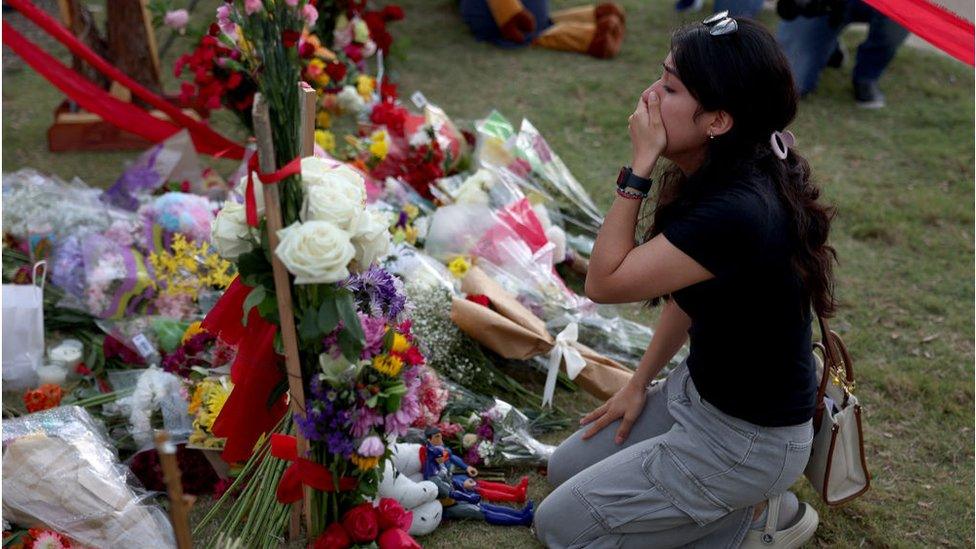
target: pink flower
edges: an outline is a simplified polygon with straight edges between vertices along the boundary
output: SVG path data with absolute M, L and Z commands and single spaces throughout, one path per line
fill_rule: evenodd
M 185 9 L 178 9 L 176 10 L 168 11 L 165 16 L 164 23 L 171 28 L 182 33 L 189 21 L 189 12 Z
M 33 547 L 39 549 L 61 549 L 66 547 L 66 546 L 55 532 L 51 531 L 44 531 L 34 537 L 33 543 Z
M 383 425 L 383 416 L 379 413 L 372 409 L 364 406 L 355 410 L 352 419 L 352 423 L 350 429 L 350 433 L 355 437 L 361 437 L 366 435 L 373 426 Z
M 263 5 L 262 0 L 244 0 L 244 10 L 247 15 L 251 15 L 263 9 Z
M 308 27 L 314 26 L 316 21 L 318 17 L 318 12 L 314 5 L 306 4 L 302 9 L 302 15 Z
M 377 457 L 382 456 L 385 452 L 385 446 L 378 436 L 373 435 L 364 439 L 357 451 L 358 454 L 365 457 Z
M 285 3 L 290 7 L 296 7 L 298 3 L 298 0 L 285 0 Z
M 236 25 L 231 20 L 231 6 L 227 4 L 221 4 L 216 11 L 218 25 L 224 34 L 233 35 L 236 31 Z

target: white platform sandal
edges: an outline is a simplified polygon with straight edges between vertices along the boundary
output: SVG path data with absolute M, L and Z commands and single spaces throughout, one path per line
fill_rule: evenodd
M 819 523 L 819 516 L 815 509 L 807 503 L 801 502 L 799 510 L 800 518 L 796 523 L 782 530 L 776 530 L 780 505 L 781 495 L 776 495 L 768 500 L 766 524 L 762 530 L 756 530 L 750 529 L 744 539 L 740 549 L 792 549 L 800 547 L 806 542 L 812 538 Z

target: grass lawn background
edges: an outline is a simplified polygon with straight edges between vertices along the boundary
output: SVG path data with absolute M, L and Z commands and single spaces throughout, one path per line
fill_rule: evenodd
M 819 91 L 804 101 L 792 129 L 827 199 L 839 209 L 831 239 L 839 252 L 838 287 L 843 306 L 832 326 L 842 334 L 853 356 L 859 379 L 857 394 L 865 407 L 866 448 L 873 479 L 871 492 L 855 502 L 832 510 L 822 506 L 804 479 L 795 486 L 801 498 L 814 503 L 822 517 L 815 542 L 833 546 L 974 546 L 973 325 L 974 86 L 972 69 L 934 53 L 902 48 L 881 82 L 889 103 L 883 111 L 858 110 L 851 97 L 850 67 L 825 71 Z M 530 118 L 601 207 L 610 205 L 612 182 L 620 165 L 630 161 L 626 121 L 641 90 L 658 77 L 672 28 L 703 15 L 678 16 L 667 2 L 622 1 L 628 13 L 628 33 L 619 58 L 609 61 L 538 49 L 502 50 L 473 40 L 461 24 L 454 0 L 403 0 L 408 19 L 391 27 L 405 54 L 391 66 L 404 98 L 419 89 L 463 126 L 497 108 L 517 124 L 521 117 Z M 45 132 L 61 95 L 3 48 L 3 171 L 29 166 L 106 187 L 136 153 L 50 154 L 46 149 Z M 526 528 L 495 528 L 479 523 L 451 523 L 421 541 L 428 547 L 521 547 L 537 545 Z M 547 492 L 543 477 L 533 474 L 532 496 L 538 503 Z M 581 412 L 595 401 L 556 394 Z M 214 0 L 203 1 L 193 16 L 197 22 L 209 17 Z M 850 53 L 864 36 L 856 29 L 843 37 Z M 236 138 L 228 116 L 217 115 L 216 125 Z M 748 345 L 763 345 L 763 333 L 730 354 L 748 353 Z M 163 63 L 168 67 L 185 44 L 176 44 Z M 630 311 L 652 324 L 655 312 Z M 563 0 L 552 0 L 553 9 L 577 4 Z M 547 436 L 551 443 L 566 437 L 569 431 Z M 227 175 L 233 166 L 224 162 L 217 167 Z M 775 18 L 767 11 L 762 18 L 772 26 Z

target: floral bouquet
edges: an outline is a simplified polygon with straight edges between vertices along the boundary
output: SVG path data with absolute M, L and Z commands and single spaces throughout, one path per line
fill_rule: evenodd
M 261 459 L 235 509 L 277 485 L 277 502 L 265 515 L 252 515 L 241 530 L 222 530 L 247 544 L 268 541 L 255 538 L 283 530 L 280 504 L 300 500 L 303 485 L 312 486 L 310 536 L 317 536 L 351 509 L 374 496 L 387 455 L 386 436 L 403 434 L 423 412 L 420 391 L 425 375 L 424 359 L 414 339 L 411 323 L 405 319 L 406 297 L 398 279 L 374 263 L 389 251 L 391 221 L 385 214 L 366 208 L 365 181 L 355 170 L 338 163 L 315 157 L 301 159 L 301 206 L 298 216 L 279 232 L 280 241 L 272 252 L 265 232 L 247 225 L 246 207 L 229 201 L 218 214 L 211 239 L 223 258 L 235 261 L 240 275 L 204 322 L 204 327 L 226 340 L 238 332 L 239 351 L 230 375 L 235 387 L 212 426 L 211 434 L 227 439 L 223 457 L 230 462 L 247 458 L 264 431 L 270 431 L 285 410 L 278 404 L 287 383 L 277 350 L 279 313 L 273 285 L 270 253 L 280 260 L 294 278 L 295 315 L 304 394 L 291 397 L 305 404 L 293 417 L 298 432 L 309 444 L 308 454 L 297 454 L 295 440 L 282 434 L 272 435 L 270 449 L 260 450 L 282 459 Z M 262 195 L 250 195 L 259 214 L 265 213 Z

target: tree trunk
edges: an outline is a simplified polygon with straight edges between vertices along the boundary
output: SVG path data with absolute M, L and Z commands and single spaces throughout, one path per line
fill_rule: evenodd
M 161 93 L 161 83 L 159 61 L 157 54 L 155 37 L 149 15 L 143 0 L 106 0 L 108 49 L 109 57 L 114 65 L 122 71 L 147 88 L 157 93 Z
M 110 59 L 106 41 L 102 36 L 91 13 L 86 7 L 82 6 L 79 0 L 59 0 L 59 8 L 63 22 L 78 39 L 103 58 Z M 77 72 L 103 89 L 108 87 L 108 81 L 106 77 L 76 56 L 72 56 L 72 69 Z

